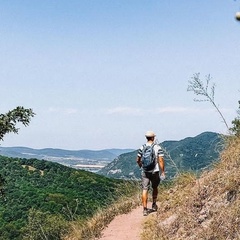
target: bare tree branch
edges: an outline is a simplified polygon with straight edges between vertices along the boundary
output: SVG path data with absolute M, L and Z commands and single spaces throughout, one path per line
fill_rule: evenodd
M 189 85 L 188 86 L 187 91 L 192 91 L 195 95 L 204 97 L 204 99 L 194 99 L 194 101 L 203 102 L 203 101 L 207 101 L 211 103 L 220 115 L 224 123 L 228 130 L 229 130 L 229 127 L 223 115 L 216 104 L 214 99 L 215 93 L 215 83 L 213 83 L 210 89 L 210 93 L 209 91 L 209 87 L 211 79 L 211 78 L 210 74 L 206 76 L 206 85 L 201 81 L 200 77 L 200 73 L 197 73 L 193 75 L 192 80 L 189 81 Z

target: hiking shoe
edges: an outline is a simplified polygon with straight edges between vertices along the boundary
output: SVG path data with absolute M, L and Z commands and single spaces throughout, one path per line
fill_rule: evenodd
M 152 205 L 152 209 L 153 211 L 157 211 L 158 207 L 156 203 L 153 203 Z
M 147 216 L 148 215 L 148 211 L 149 210 L 145 209 L 143 211 L 143 216 Z

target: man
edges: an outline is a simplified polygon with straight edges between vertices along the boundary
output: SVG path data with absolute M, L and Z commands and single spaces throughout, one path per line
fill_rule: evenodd
M 138 151 L 137 157 L 136 161 L 140 168 L 142 168 L 142 186 L 143 190 L 142 193 L 143 215 L 146 216 L 148 215 L 147 203 L 148 199 L 148 191 L 150 187 L 150 183 L 151 183 L 152 189 L 152 209 L 153 211 L 157 211 L 158 207 L 156 203 L 157 199 L 158 191 L 158 187 L 160 183 L 160 177 L 159 172 L 161 168 L 161 179 L 165 179 L 164 164 L 164 155 L 163 151 L 159 145 L 155 144 L 154 143 L 155 136 L 156 136 L 153 131 L 147 131 L 145 135 L 147 142 L 146 144 L 142 145 Z M 153 145 L 153 148 L 156 159 L 154 163 L 153 169 L 149 170 L 144 170 L 142 167 L 142 160 L 143 152 L 146 147 L 146 146 L 150 146 Z

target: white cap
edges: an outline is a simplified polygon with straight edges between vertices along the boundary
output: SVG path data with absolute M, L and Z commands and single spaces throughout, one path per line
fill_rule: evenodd
M 152 131 L 147 131 L 145 135 L 147 137 L 155 137 L 156 136 L 154 132 Z

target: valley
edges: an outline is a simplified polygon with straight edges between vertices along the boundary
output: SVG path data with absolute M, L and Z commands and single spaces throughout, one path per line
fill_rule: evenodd
M 33 158 L 41 160 L 45 160 L 53 162 L 59 163 L 65 166 L 77 169 L 80 169 L 92 172 L 96 172 L 107 165 L 115 159 L 118 155 L 129 152 L 133 151 L 133 149 L 115 149 L 93 150 L 69 150 L 48 148 L 42 149 L 36 149 L 25 147 L 0 147 L 0 155 L 9 157 L 18 158 L 24 158 L 28 159 Z

